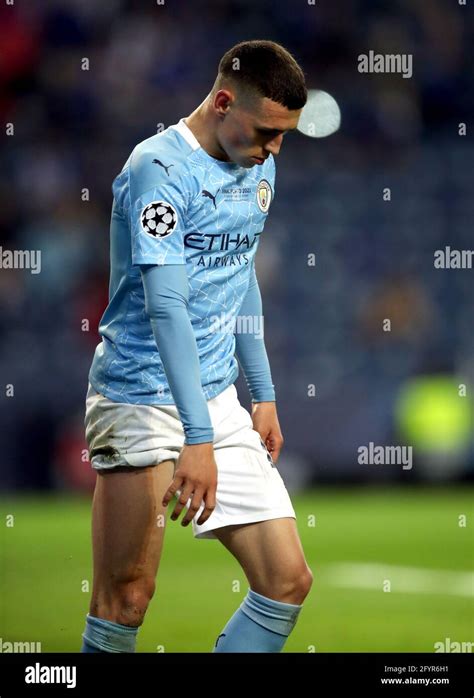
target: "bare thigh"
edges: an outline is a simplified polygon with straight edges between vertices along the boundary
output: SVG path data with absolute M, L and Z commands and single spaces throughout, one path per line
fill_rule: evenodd
M 247 578 L 252 590 L 270 598 L 284 602 L 301 604 L 309 591 L 312 581 L 312 574 L 306 562 L 295 519 L 287 517 L 254 523 L 222 527 L 213 531 L 222 544 L 226 547 L 239 562 Z
M 156 576 L 162 551 L 166 524 L 166 510 L 161 501 L 173 477 L 175 461 L 169 460 L 152 467 L 131 469 L 121 468 L 110 472 L 98 473 L 93 501 L 92 530 L 94 577 L 90 614 L 117 622 L 134 625 L 142 622 L 147 603 L 154 593 Z

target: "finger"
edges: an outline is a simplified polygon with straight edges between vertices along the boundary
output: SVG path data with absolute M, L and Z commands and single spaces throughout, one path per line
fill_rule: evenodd
M 271 442 L 268 449 L 271 455 L 273 462 L 276 464 L 280 455 L 281 450 L 283 445 L 283 440 L 281 439 L 274 438 Z
M 216 487 L 211 488 L 206 492 L 204 496 L 204 500 L 205 506 L 197 522 L 198 525 L 201 525 L 207 521 L 215 509 L 216 507 Z
M 181 522 L 181 526 L 187 526 L 197 513 L 201 507 L 204 491 L 203 489 L 197 489 L 194 493 L 189 507 L 186 513 Z
M 178 489 L 180 489 L 184 481 L 184 477 L 175 475 L 175 476 L 167 490 L 163 498 L 162 502 L 163 506 L 167 506 L 169 502 L 173 497 Z
M 185 485 L 179 495 L 178 500 L 173 511 L 171 515 L 171 520 L 176 520 L 192 495 L 193 495 L 194 486 L 192 482 Z

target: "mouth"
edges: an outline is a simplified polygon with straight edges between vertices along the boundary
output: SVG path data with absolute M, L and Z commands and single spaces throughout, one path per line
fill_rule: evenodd
M 260 158 L 253 156 L 252 159 L 258 163 L 256 164 L 262 165 L 264 163 L 268 156 L 264 158 Z

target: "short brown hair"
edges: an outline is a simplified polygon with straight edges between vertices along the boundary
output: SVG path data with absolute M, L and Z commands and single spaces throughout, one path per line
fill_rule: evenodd
M 220 61 L 215 88 L 219 88 L 222 78 L 227 79 L 247 91 L 270 99 L 282 105 L 291 110 L 301 109 L 307 101 L 307 91 L 304 74 L 294 57 L 282 46 L 276 42 L 265 40 L 252 40 L 239 43 L 226 52 Z

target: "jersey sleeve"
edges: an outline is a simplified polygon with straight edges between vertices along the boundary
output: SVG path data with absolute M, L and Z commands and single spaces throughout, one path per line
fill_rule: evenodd
M 186 444 L 194 444 L 212 442 L 214 437 L 213 427 L 206 400 L 203 393 L 200 374 L 200 365 L 197 345 L 188 311 L 189 294 L 187 273 L 184 266 L 141 265 L 141 273 L 145 297 L 145 309 L 148 316 L 170 388 L 183 426 Z
M 183 181 L 182 165 L 169 166 L 165 156 L 161 156 L 162 160 L 152 153 L 141 153 L 138 158 L 138 164 L 132 161 L 129 172 L 129 184 L 130 196 L 129 219 L 131 235 L 132 265 L 149 264 L 163 265 L 170 264 L 185 264 L 184 239 L 189 193 Z
M 263 336 L 263 315 L 262 300 L 254 265 L 252 262 L 249 287 L 239 312 L 240 317 L 247 317 L 254 320 L 259 319 L 262 324 L 260 331 L 248 332 L 239 332 L 235 333 L 236 341 L 236 355 L 242 367 L 249 391 L 252 397 L 252 402 L 275 401 L 275 387 L 272 381 L 271 371 Z M 243 323 L 243 327 L 248 328 L 247 323 Z

